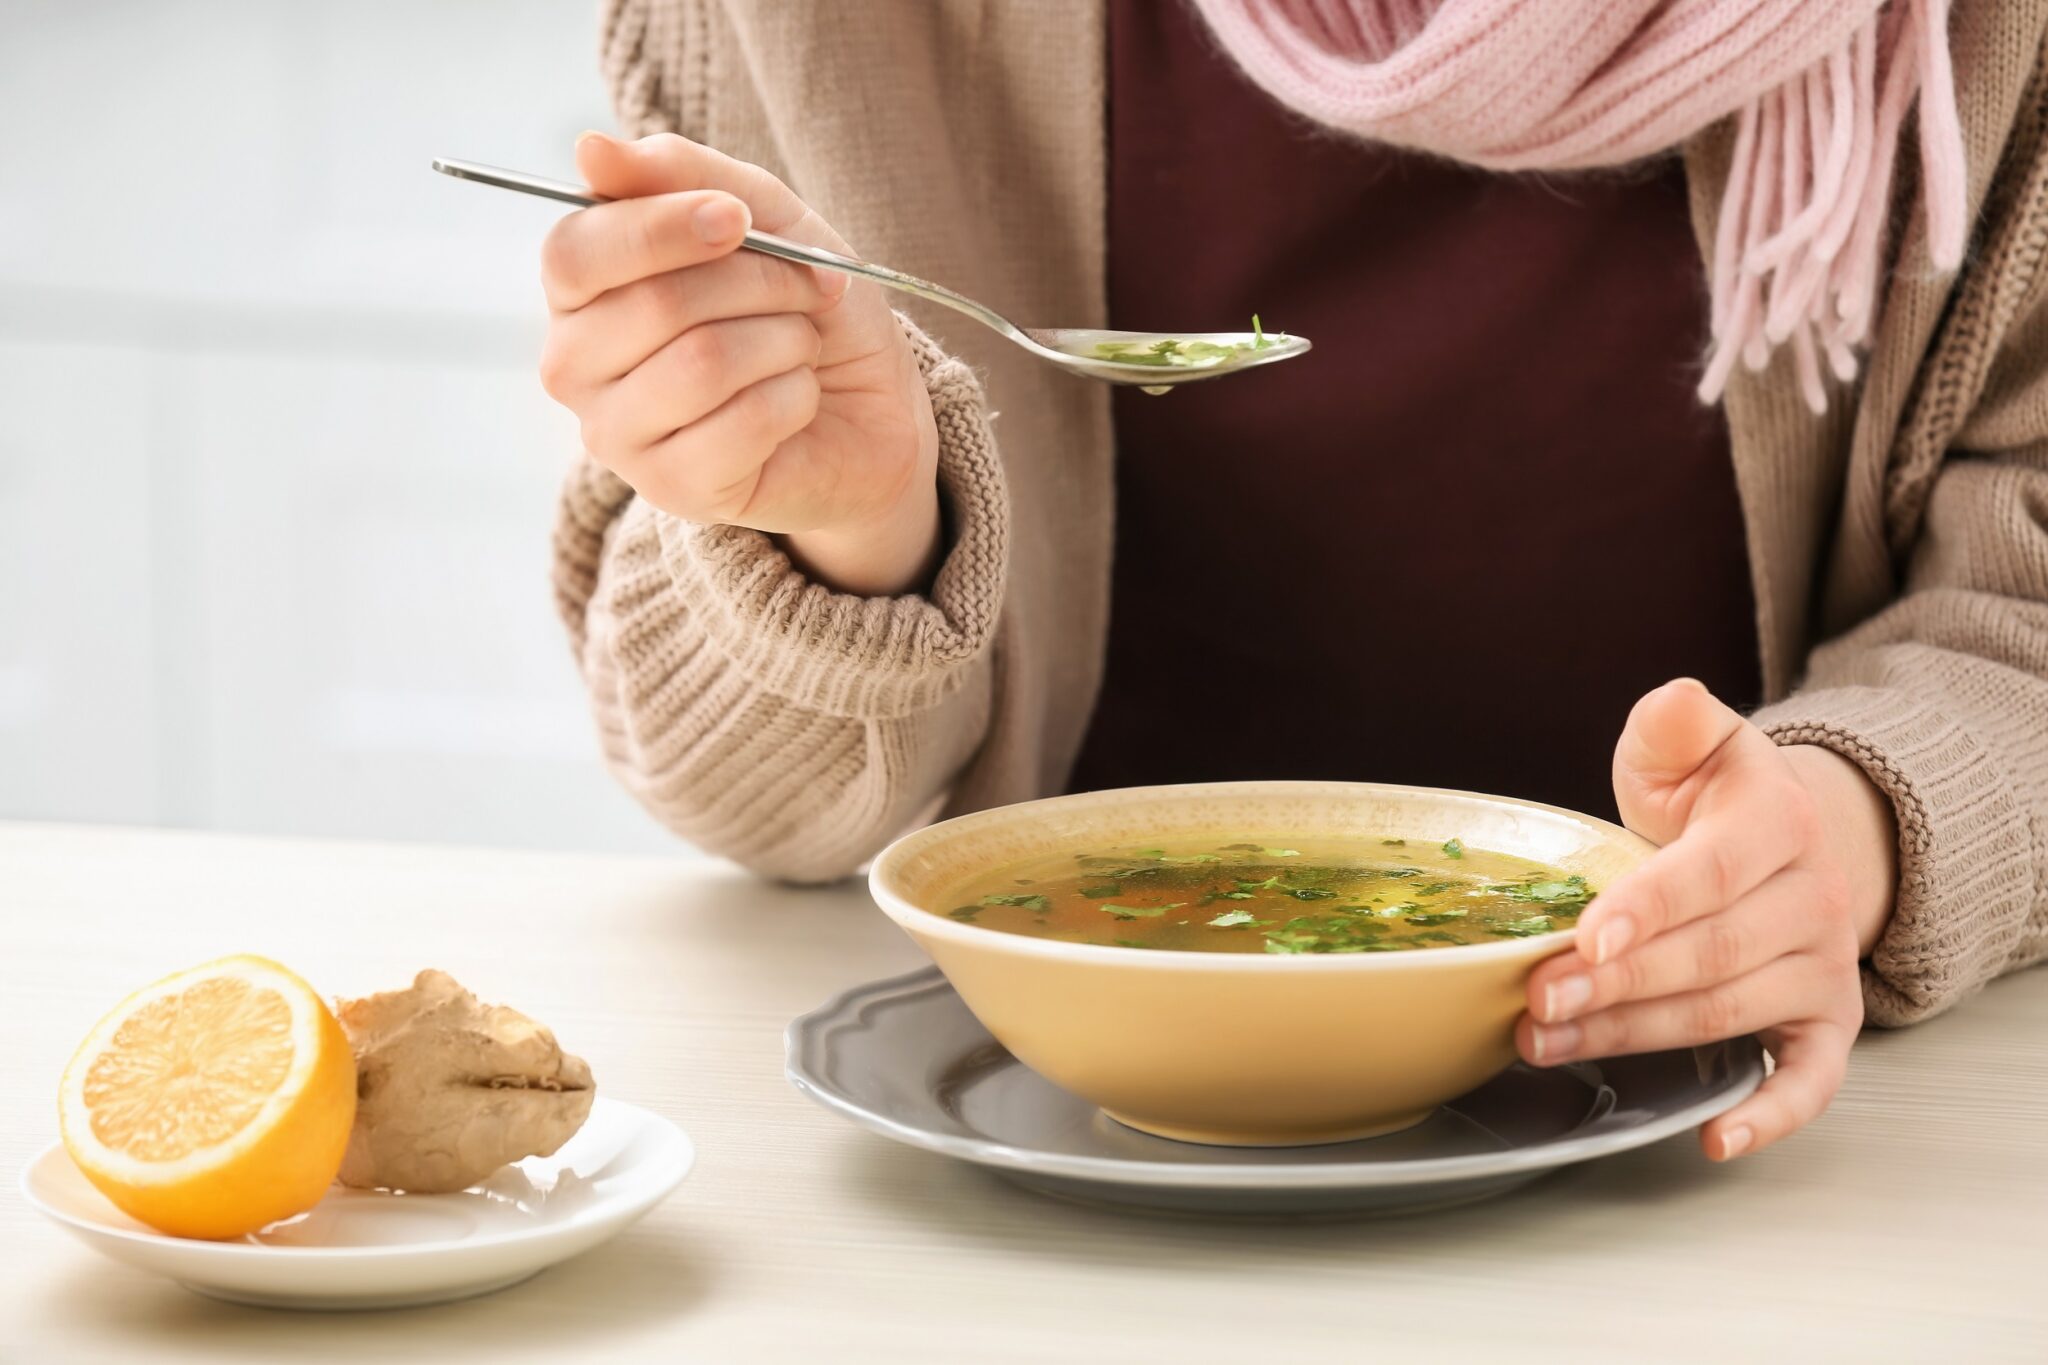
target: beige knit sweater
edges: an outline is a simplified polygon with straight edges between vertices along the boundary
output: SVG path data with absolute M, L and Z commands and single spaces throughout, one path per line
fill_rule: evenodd
M 1896 1025 L 1940 1011 L 1999 973 L 2048 957 L 2048 156 L 2048 88 L 2040 63 L 2048 0 L 1957 0 L 1953 34 L 1977 229 L 1961 276 L 1937 279 L 1928 268 L 1918 215 L 1908 216 L 1865 380 L 1824 419 L 1808 414 L 1785 366 L 1737 380 L 1727 399 L 1757 600 L 1767 706 L 1755 719 L 1780 742 L 1822 744 L 1856 761 L 1894 803 L 1901 842 L 1898 908 L 1864 975 L 1870 1019 Z M 956 317 L 919 311 L 910 327 L 938 417 L 954 541 L 928 597 L 853 599 L 804 580 L 764 535 L 667 518 L 586 460 L 570 476 L 555 540 L 557 590 L 614 770 L 650 811 L 684 838 L 774 876 L 811 881 L 844 876 L 918 820 L 1057 792 L 1076 753 L 1100 678 L 1108 607 L 1113 453 L 1106 389 L 1057 374 Z M 602 60 L 626 131 L 677 130 L 775 170 L 864 253 L 951 284 L 1026 322 L 1100 326 L 1104 319 L 1104 22 L 1101 0 L 867 0 L 857 5 L 700 0 L 606 0 Z M 1704 243 L 1731 142 L 1722 128 L 1685 149 Z

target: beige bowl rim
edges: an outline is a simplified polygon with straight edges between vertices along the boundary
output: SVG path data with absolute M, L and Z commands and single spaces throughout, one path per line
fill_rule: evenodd
M 871 894 L 882 911 L 909 933 L 1023 957 L 1116 964 L 1138 971 L 1421 971 L 1483 959 L 1539 958 L 1561 950 L 1558 939 L 1573 932 L 1570 927 L 1526 938 L 1408 953 L 1288 954 L 1145 952 L 1114 946 L 1040 940 L 961 923 L 910 903 L 892 882 L 901 864 L 924 849 L 959 835 L 1026 818 L 1043 809 L 1084 810 L 1095 805 L 1122 805 L 1137 800 L 1183 797 L 1313 797 L 1354 798 L 1366 794 L 1476 801 L 1549 814 L 1584 824 L 1610 841 L 1647 856 L 1656 846 L 1622 826 L 1563 807 L 1485 793 L 1402 784 L 1329 781 L 1266 780 L 1120 788 L 1058 796 L 986 809 L 925 826 L 892 842 L 873 860 L 868 877 Z

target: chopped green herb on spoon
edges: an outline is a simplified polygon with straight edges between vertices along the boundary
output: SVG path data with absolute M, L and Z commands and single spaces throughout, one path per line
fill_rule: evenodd
M 1259 315 L 1252 317 L 1254 338 L 1248 342 L 1219 343 L 1196 339 L 1164 338 L 1149 344 L 1117 341 L 1098 342 L 1092 348 L 1093 358 L 1123 363 L 1168 368 L 1209 368 L 1224 364 L 1237 356 L 1270 348 L 1274 343 L 1264 332 Z M 1143 386 L 1142 391 L 1155 396 L 1171 391 L 1167 386 Z

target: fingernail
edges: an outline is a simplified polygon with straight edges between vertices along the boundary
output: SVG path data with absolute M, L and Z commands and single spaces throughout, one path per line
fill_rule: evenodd
M 1567 1023 L 1536 1027 L 1532 1033 L 1533 1060 L 1540 1064 L 1564 1059 L 1577 1050 L 1583 1033 L 1577 1024 Z
M 1636 932 L 1634 921 L 1627 914 L 1616 914 L 1599 928 L 1595 936 L 1593 957 L 1596 964 L 1606 963 L 1616 957 L 1628 947 L 1633 940 Z
M 850 277 L 841 271 L 818 268 L 813 267 L 813 273 L 821 292 L 827 299 L 835 299 L 844 294 L 852 282 Z
M 1544 994 L 1544 1011 L 1546 1019 L 1553 1021 L 1566 1020 L 1580 1011 L 1591 999 L 1593 988 L 1590 977 L 1584 974 L 1571 974 L 1547 985 Z
M 1733 1159 L 1749 1149 L 1755 1139 L 1752 1130 L 1745 1126 L 1737 1126 L 1724 1133 L 1722 1160 Z
M 700 239 L 707 244 L 719 244 L 738 236 L 745 229 L 745 214 L 736 202 L 727 198 L 718 198 L 704 204 L 696 210 L 693 216 L 693 227 Z
M 586 142 L 594 139 L 608 144 L 614 140 L 610 136 L 600 131 L 592 129 L 587 129 L 580 133 L 575 140 L 575 145 L 578 149 Z

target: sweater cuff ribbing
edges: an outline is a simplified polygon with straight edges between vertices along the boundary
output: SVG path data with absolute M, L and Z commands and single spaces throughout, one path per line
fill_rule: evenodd
M 992 643 L 1006 578 L 1008 508 L 1006 488 L 980 384 L 967 364 L 946 354 L 907 319 L 901 319 L 929 393 L 938 432 L 937 478 L 950 513 L 951 543 L 927 595 L 871 599 L 833 591 L 805 577 L 767 535 L 744 527 L 696 524 L 655 513 L 663 561 L 692 619 L 719 651 L 761 689 L 818 713 L 865 720 L 896 718 L 927 710 L 958 689 Z
M 1911 1024 L 1946 1009 L 1999 973 L 2021 940 L 2036 897 L 2031 823 L 2000 758 L 1937 707 L 1894 687 L 1838 687 L 1797 694 L 1758 713 L 1753 719 L 1778 745 L 1809 744 L 1829 749 L 1856 763 L 1892 804 L 1898 828 L 1898 888 L 1893 916 L 1862 970 L 1866 1016 L 1875 1025 Z

